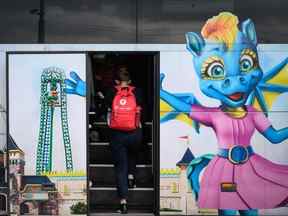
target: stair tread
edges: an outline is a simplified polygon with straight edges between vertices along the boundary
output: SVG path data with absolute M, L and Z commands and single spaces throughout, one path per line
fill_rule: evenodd
M 88 215 L 95 216 L 111 216 L 109 215 L 113 216 L 122 215 L 121 213 L 116 213 L 109 212 L 105 213 L 93 213 Z M 151 213 L 139 213 L 133 212 L 131 213 L 125 214 L 129 216 L 129 215 L 133 216 L 131 215 L 136 216 L 152 216 L 155 214 Z
M 88 145 L 89 149 L 89 180 L 92 184 L 90 186 L 88 191 L 90 199 L 90 211 L 89 215 L 102 216 L 115 215 L 122 215 L 116 212 L 119 206 L 119 199 L 115 179 L 114 166 L 112 162 L 112 153 L 109 145 L 110 135 L 109 127 L 105 121 L 101 120 L 97 121 L 94 117 L 96 113 L 90 110 L 89 115 L 91 118 L 89 122 L 89 129 L 91 136 L 88 137 L 90 141 Z M 139 147 L 137 162 L 136 182 L 137 188 L 129 188 L 128 199 L 128 209 L 129 213 L 126 215 L 141 216 L 153 216 L 155 190 L 153 187 L 153 179 L 152 156 L 153 147 L 152 138 L 152 132 L 153 122 L 147 121 L 143 123 L 143 139 L 142 143 Z
M 107 125 L 107 122 L 105 121 L 95 121 L 91 124 L 98 125 Z M 147 121 L 142 124 L 147 125 L 152 125 L 153 123 L 154 122 Z M 92 112 L 90 113 L 95 113 L 93 112 Z
M 118 189 L 115 187 L 106 187 L 100 186 L 102 187 L 93 186 L 92 188 L 91 186 L 89 190 L 96 190 L 100 191 L 98 190 L 111 191 L 115 191 Z M 127 190 L 132 191 L 154 191 L 154 188 L 152 187 L 137 187 L 135 188 L 130 188 Z
M 119 206 L 119 197 L 116 188 L 114 189 L 116 190 L 89 190 L 90 204 L 90 208 L 91 212 L 97 212 L 110 211 L 115 212 Z M 133 210 L 131 209 L 143 212 L 153 212 L 154 202 L 155 202 L 154 197 L 155 192 L 153 190 L 145 191 L 141 191 L 129 190 L 128 197 L 127 196 L 128 202 L 128 209 Z
M 91 187 L 115 187 L 116 185 L 115 169 L 113 165 L 111 164 L 90 164 L 89 167 L 89 179 L 91 182 L 93 186 Z M 151 163 L 150 165 L 143 165 L 141 164 L 136 166 L 136 174 L 135 172 L 136 183 L 137 187 L 141 188 L 144 187 L 153 187 L 153 175 Z
M 108 142 L 90 142 L 89 145 L 92 146 L 108 146 L 111 144 Z M 151 146 L 152 146 L 152 142 L 147 142 L 146 145 Z
M 102 145 L 96 146 L 92 145 L 94 146 L 90 146 L 89 151 L 90 152 L 89 156 L 89 160 L 90 164 L 112 164 L 113 159 L 112 154 L 112 150 L 111 152 L 110 146 L 106 145 Z M 140 146 L 137 155 L 137 164 L 152 164 L 152 148 L 148 146 Z
M 114 167 L 114 165 L 112 164 L 97 164 L 99 163 L 95 164 L 91 163 L 90 162 L 89 167 Z M 150 164 L 138 164 L 137 163 L 136 168 L 152 168 L 152 165 Z
M 106 126 L 108 125 L 103 124 L 101 125 L 96 126 L 90 125 L 89 128 L 89 141 L 92 142 L 109 142 L 110 138 L 110 134 L 111 132 L 109 127 Z M 143 143 L 153 142 L 152 141 L 152 130 L 147 127 L 143 127 Z

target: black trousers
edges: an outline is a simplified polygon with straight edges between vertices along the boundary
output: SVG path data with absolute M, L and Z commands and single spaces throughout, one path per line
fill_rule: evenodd
M 114 163 L 116 180 L 118 193 L 120 199 L 127 199 L 128 195 L 128 174 L 136 175 L 136 169 L 137 157 L 140 145 L 142 141 L 142 129 L 139 128 L 134 131 L 130 132 L 124 132 L 115 130 L 111 130 L 111 136 L 110 145 L 112 152 L 113 161 Z

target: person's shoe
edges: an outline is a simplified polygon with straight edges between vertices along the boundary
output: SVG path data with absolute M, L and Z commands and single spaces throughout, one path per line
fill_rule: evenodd
M 120 205 L 120 213 L 123 214 L 127 214 L 128 212 L 127 203 L 123 203 L 121 204 Z
M 128 188 L 136 188 L 136 182 L 135 178 L 131 178 L 130 180 L 128 177 Z

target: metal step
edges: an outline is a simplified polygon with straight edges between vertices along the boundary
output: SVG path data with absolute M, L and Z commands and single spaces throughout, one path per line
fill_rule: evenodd
M 96 132 L 93 136 L 89 136 L 90 143 L 89 146 L 89 180 L 91 180 L 92 184 L 89 190 L 89 206 L 90 208 L 89 215 L 120 215 L 116 213 L 119 206 L 119 200 L 116 187 L 114 166 L 112 164 L 112 155 L 109 143 L 110 130 L 106 122 L 95 122 L 95 113 L 89 113 L 89 123 L 92 127 L 89 127 L 90 135 L 92 131 Z M 152 161 L 152 122 L 145 122 L 143 125 L 143 144 L 139 147 L 139 151 L 137 163 L 136 183 L 137 187 L 129 190 L 128 199 L 128 215 L 151 216 L 153 215 L 154 203 L 154 190 L 153 186 Z
M 94 132 L 91 131 L 96 131 L 98 134 L 98 140 L 93 140 L 93 136 L 89 135 L 90 142 L 91 141 L 95 141 L 108 142 L 110 139 L 110 129 L 107 124 L 106 122 L 91 122 L 93 123 L 89 123 L 89 130 L 90 134 Z M 145 122 L 143 125 L 143 138 L 144 138 L 143 142 L 152 142 L 152 123 L 150 122 Z
M 89 145 L 92 146 L 109 146 L 109 142 L 90 142 Z M 152 142 L 149 142 L 145 144 L 149 145 L 147 146 L 152 146 Z
M 123 214 L 119 213 L 115 213 L 110 212 L 106 213 L 92 213 L 91 215 L 91 213 L 88 215 L 93 216 L 119 216 Z M 128 214 L 126 214 L 124 215 L 131 216 L 129 215 L 134 216 L 154 216 L 154 214 L 152 213 L 141 213 L 133 212 L 133 210 L 131 214 L 131 211 L 129 211 Z
M 117 191 L 115 187 L 107 188 L 103 187 L 99 188 L 90 188 L 89 194 L 90 200 L 90 213 L 101 212 L 116 212 L 119 207 L 119 199 L 117 195 Z M 136 212 L 141 213 L 148 212 L 153 213 L 154 202 L 153 198 L 154 196 L 154 192 L 153 188 L 136 188 L 134 189 L 129 189 L 128 200 L 128 206 L 129 212 Z
M 91 191 L 115 191 L 118 189 L 115 187 L 93 187 L 93 186 L 88 189 Z M 132 191 L 154 191 L 154 188 L 152 187 L 137 187 L 135 188 L 130 188 L 127 190 Z
M 96 121 L 92 123 L 94 126 L 108 126 L 106 121 Z M 151 122 L 144 122 L 143 125 L 146 126 L 151 126 L 154 124 Z M 90 113 L 95 113 L 93 112 L 89 112 L 89 117 L 90 115 Z
M 104 142 L 96 143 L 94 142 L 89 145 L 89 158 L 90 164 L 112 164 L 113 160 L 112 157 L 112 153 L 108 142 Z M 137 157 L 137 164 L 151 164 L 152 162 L 152 143 L 150 144 L 144 143 L 139 146 L 139 149 Z
M 116 185 L 115 172 L 114 166 L 111 164 L 90 164 L 89 167 L 89 179 L 92 183 L 93 188 L 94 187 L 115 187 Z M 135 178 L 136 178 L 136 186 L 139 187 L 151 187 L 153 186 L 153 182 L 152 165 L 145 165 L 141 164 L 143 165 L 137 165 L 137 170 Z
M 92 168 L 112 168 L 115 166 L 112 164 L 89 164 L 89 167 Z M 146 165 L 140 164 L 136 165 L 137 168 L 152 168 L 152 165 L 144 164 Z

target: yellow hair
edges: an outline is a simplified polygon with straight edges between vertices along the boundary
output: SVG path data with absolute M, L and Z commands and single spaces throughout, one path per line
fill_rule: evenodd
M 207 20 L 201 31 L 202 36 L 206 39 L 217 40 L 215 41 L 223 42 L 227 47 L 229 49 L 232 47 L 237 35 L 238 31 L 238 26 L 237 26 L 239 22 L 238 17 L 229 12 L 223 12 L 216 16 L 215 16 Z

